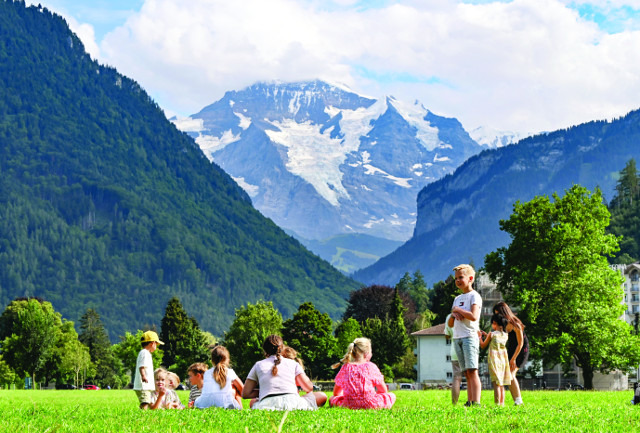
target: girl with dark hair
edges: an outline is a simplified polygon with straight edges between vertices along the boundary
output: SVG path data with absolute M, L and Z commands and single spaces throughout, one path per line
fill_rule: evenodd
M 508 336 L 504 329 L 508 323 L 506 318 L 498 314 L 494 314 L 491 319 L 493 332 L 487 333 L 479 330 L 480 342 L 480 347 L 483 349 L 489 345 L 488 364 L 490 375 L 494 390 L 494 401 L 497 405 L 504 406 L 504 385 L 511 383 L 511 375 L 509 365 L 509 360 L 506 348 Z
M 204 376 L 201 396 L 195 400 L 194 406 L 201 409 L 211 407 L 218 407 L 230 409 L 242 409 L 241 397 L 243 390 L 243 383 L 236 374 L 229 366 L 230 362 L 230 356 L 228 350 L 223 346 L 215 346 L 211 353 L 211 359 L 214 367 L 204 373 Z
M 314 410 L 323 405 L 327 398 L 323 392 L 313 392 L 313 385 L 303 370 L 299 363 L 283 356 L 284 343 L 281 337 L 277 335 L 270 335 L 263 344 L 263 350 L 266 358 L 256 363 L 248 374 L 243 392 L 243 399 L 253 399 L 257 397 L 257 401 L 253 400 L 250 405 L 254 409 L 283 410 Z M 307 394 L 301 397 L 298 393 L 298 385 Z
M 514 401 L 515 405 L 523 405 L 520 388 L 516 376 L 517 371 L 525 366 L 528 360 L 529 352 L 529 342 L 524 330 L 525 327 L 521 320 L 515 315 L 506 303 L 501 301 L 493 307 L 494 313 L 500 314 L 507 319 L 508 323 L 505 330 L 509 335 L 507 346 L 507 350 L 510 361 L 510 367 L 512 378 L 509 388 Z

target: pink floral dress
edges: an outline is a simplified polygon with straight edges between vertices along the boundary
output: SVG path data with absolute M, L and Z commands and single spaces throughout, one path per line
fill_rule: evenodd
M 331 398 L 331 405 L 346 407 L 353 409 L 376 409 L 391 408 L 395 402 L 396 395 L 388 392 L 378 393 L 375 387 L 384 385 L 384 379 L 380 371 L 376 365 L 370 362 L 360 364 L 345 363 L 335 378 L 335 384 L 342 388 L 343 394 Z

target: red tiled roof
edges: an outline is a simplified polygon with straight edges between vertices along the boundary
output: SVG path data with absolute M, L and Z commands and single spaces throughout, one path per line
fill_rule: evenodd
M 445 323 L 443 323 L 438 325 L 412 333 L 411 335 L 414 336 L 419 336 L 440 335 L 444 335 Z

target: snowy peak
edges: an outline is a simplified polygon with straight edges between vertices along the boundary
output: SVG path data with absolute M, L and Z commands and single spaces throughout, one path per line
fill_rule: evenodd
M 192 135 L 208 157 L 228 172 L 251 196 L 255 206 L 279 225 L 307 239 L 321 239 L 344 233 L 362 233 L 393 240 L 405 240 L 412 234 L 416 216 L 416 199 L 418 191 L 427 184 L 455 170 L 465 159 L 482 149 L 472 140 L 457 120 L 437 116 L 417 101 L 409 103 L 390 97 L 377 100 L 359 95 L 345 88 L 320 81 L 290 83 L 258 83 L 243 90 L 227 92 L 224 97 L 187 119 L 176 121 L 177 126 Z

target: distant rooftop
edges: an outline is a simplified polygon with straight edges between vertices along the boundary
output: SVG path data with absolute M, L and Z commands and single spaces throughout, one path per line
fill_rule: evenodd
M 443 324 L 436 325 L 429 328 L 418 331 L 411 334 L 413 336 L 419 336 L 440 335 L 444 335 L 445 323 L 441 323 Z

